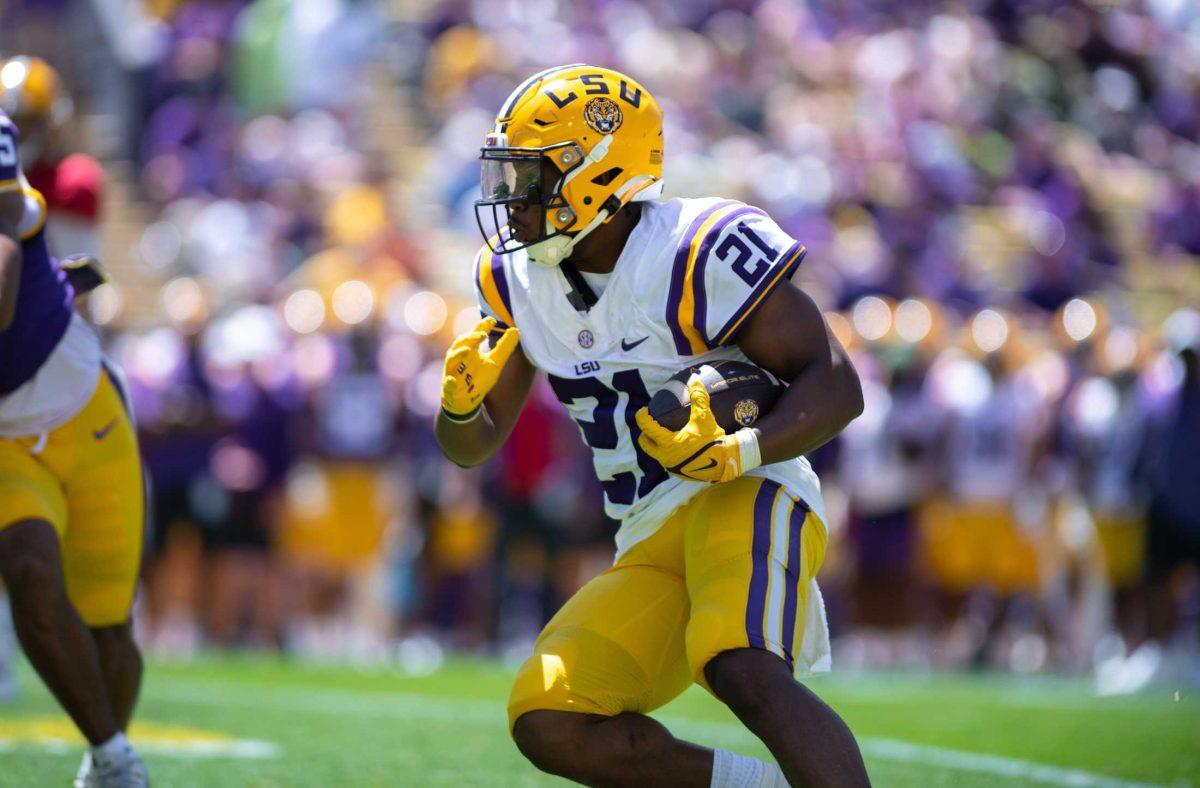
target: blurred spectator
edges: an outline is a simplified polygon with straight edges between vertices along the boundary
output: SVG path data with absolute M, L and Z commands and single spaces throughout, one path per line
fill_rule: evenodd
M 1200 356 L 1200 313 L 1181 311 L 1172 316 L 1179 325 L 1173 326 L 1179 335 L 1173 338 L 1178 354 L 1178 381 L 1164 396 L 1153 413 L 1148 466 L 1149 519 L 1148 530 L 1148 575 L 1150 582 L 1149 635 L 1162 642 L 1174 631 L 1183 607 L 1183 591 L 1190 585 L 1191 596 L 1196 597 L 1196 574 L 1200 569 Z M 1191 580 L 1181 576 L 1180 570 L 1190 570 Z
M 853 545 L 852 617 L 858 627 L 874 636 L 866 648 L 893 649 L 904 646 L 904 635 L 929 621 L 920 611 L 925 600 L 924 585 L 918 572 L 919 523 L 920 507 L 934 491 L 940 418 L 924 388 L 926 371 L 915 347 L 902 343 L 882 350 L 877 358 L 860 357 L 859 372 L 864 378 L 865 411 L 842 435 L 837 477 L 850 496 L 846 536 Z M 881 657 L 885 661 L 905 659 L 899 653 Z

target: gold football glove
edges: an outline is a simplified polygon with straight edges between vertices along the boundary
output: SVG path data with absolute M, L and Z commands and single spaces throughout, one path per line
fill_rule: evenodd
M 748 427 L 729 435 L 717 423 L 711 410 L 709 395 L 703 383 L 694 378 L 688 385 L 690 401 L 689 421 L 681 430 L 674 432 L 664 427 L 651 417 L 645 406 L 634 415 L 642 433 L 638 440 L 642 449 L 661 464 L 669 473 L 689 480 L 716 483 L 730 481 L 761 464 L 756 433 Z
M 505 364 L 518 344 L 520 332 L 515 328 L 505 329 L 494 347 L 489 350 L 485 344 L 496 323 L 494 318 L 486 317 L 470 331 L 458 337 L 452 344 L 446 353 L 441 404 L 442 410 L 450 420 L 460 422 L 470 421 L 477 416 L 484 398 L 496 383 Z

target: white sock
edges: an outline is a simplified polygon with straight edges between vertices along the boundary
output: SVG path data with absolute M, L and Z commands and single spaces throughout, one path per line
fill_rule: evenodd
M 769 763 L 720 749 L 714 749 L 714 756 L 712 776 L 709 788 L 788 788 L 788 784 L 780 768 L 774 763 Z
M 91 749 L 93 761 L 96 765 L 121 763 L 133 757 L 133 748 L 123 732 L 119 732 L 108 740 Z

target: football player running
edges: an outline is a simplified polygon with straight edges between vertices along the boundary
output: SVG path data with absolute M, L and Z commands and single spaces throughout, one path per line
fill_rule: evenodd
M 475 206 L 487 242 L 475 262 L 475 282 L 484 320 L 453 343 L 447 355 L 437 435 L 446 456 L 462 466 L 481 464 L 504 443 L 540 368 L 591 446 L 608 513 L 621 522 L 614 565 L 575 594 L 543 630 L 514 684 L 508 708 L 511 733 L 521 752 L 540 769 L 587 784 L 712 786 L 865 785 L 868 779 L 858 746 L 845 723 L 793 675 L 828 668 L 828 634 L 815 576 L 825 554 L 826 528 L 818 480 L 802 455 L 832 438 L 862 411 L 858 376 L 814 303 L 789 280 L 805 251 L 759 209 L 722 198 L 662 200 L 662 110 L 646 89 L 624 74 L 584 64 L 544 70 L 522 83 L 505 102 L 481 152 L 483 197 Z M 791 384 L 775 406 L 753 426 L 727 435 L 714 420 L 704 385 L 690 384 L 690 423 L 675 433 L 656 423 L 645 409 L 651 395 L 682 367 L 722 359 L 750 360 Z M 647 714 L 680 694 L 694 681 L 720 699 L 766 744 L 778 765 L 678 740 Z
M 18 132 L 14 123 L 0 110 L 0 575 L 10 595 L 15 628 L 26 656 L 90 744 L 75 784 L 82 786 L 146 786 L 146 769 L 123 733 L 129 723 L 141 681 L 142 661 L 131 632 L 130 613 L 141 555 L 144 505 L 141 468 L 135 434 L 116 372 L 104 362 L 97 336 L 73 307 L 74 290 L 67 271 L 59 269 L 49 254 L 45 234 L 46 204 L 40 193 L 29 186 L 18 160 Z

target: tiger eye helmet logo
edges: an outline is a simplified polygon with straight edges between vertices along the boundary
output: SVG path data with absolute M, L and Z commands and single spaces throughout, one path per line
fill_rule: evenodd
M 604 97 L 597 97 L 588 101 L 584 108 L 584 117 L 586 124 L 600 134 L 610 134 L 616 131 L 621 125 L 623 121 L 623 114 L 617 103 L 611 99 Z
M 759 406 L 753 399 L 744 399 L 736 403 L 734 410 L 734 418 L 741 426 L 749 426 L 755 422 L 759 414 Z

